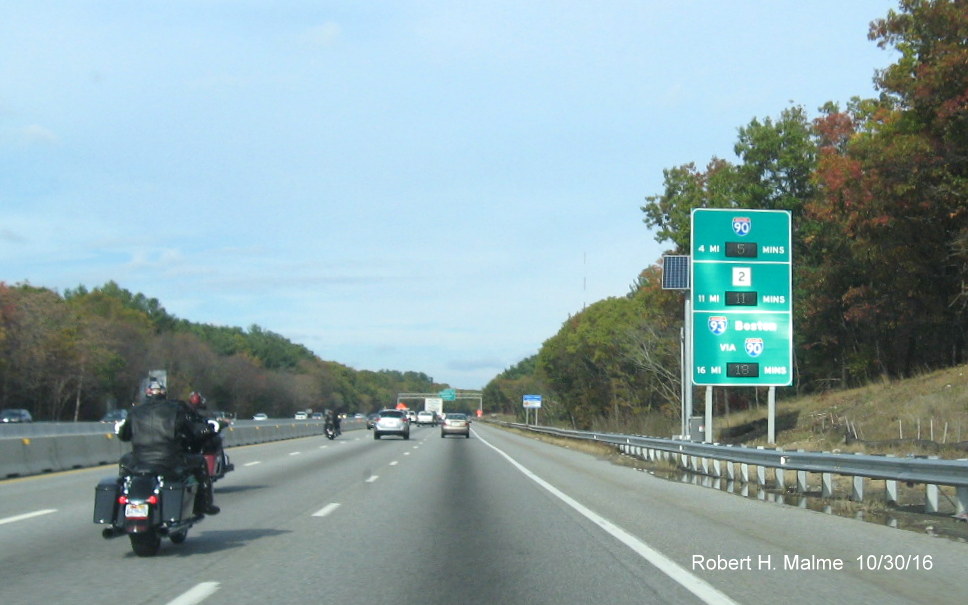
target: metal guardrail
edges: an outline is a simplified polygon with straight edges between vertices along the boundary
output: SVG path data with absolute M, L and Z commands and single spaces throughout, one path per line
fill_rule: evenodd
M 824 497 L 831 493 L 830 476 L 840 475 L 886 481 L 887 500 L 897 501 L 897 482 L 926 485 L 926 509 L 930 512 L 937 512 L 937 485 L 955 487 L 955 505 L 957 514 L 964 514 L 968 508 L 968 459 L 950 460 L 931 457 L 900 457 L 885 455 L 851 454 L 776 449 L 704 443 L 630 435 L 569 430 L 511 423 L 514 428 L 569 438 L 595 441 L 616 446 L 626 453 L 653 460 L 660 458 L 670 459 L 692 471 L 732 479 L 738 478 L 733 464 L 741 465 L 739 480 L 749 481 L 749 467 L 757 468 L 757 482 L 765 483 L 764 469 L 772 469 L 777 487 L 786 486 L 785 471 L 797 472 L 797 491 L 805 491 L 806 473 L 822 474 Z M 863 483 L 855 479 L 851 499 L 863 500 Z

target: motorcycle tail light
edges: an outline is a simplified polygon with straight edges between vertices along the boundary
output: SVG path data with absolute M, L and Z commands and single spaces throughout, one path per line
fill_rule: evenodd
M 154 505 L 158 503 L 158 496 L 153 494 L 146 500 L 148 504 Z
M 122 495 L 118 497 L 118 503 L 122 505 L 126 505 L 128 501 L 128 497 L 126 495 Z

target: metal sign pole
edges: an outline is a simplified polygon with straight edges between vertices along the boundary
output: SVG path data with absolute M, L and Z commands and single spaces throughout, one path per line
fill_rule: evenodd
M 705 415 L 704 438 L 704 443 L 712 443 L 713 423 L 713 387 L 707 385 L 705 395 Z
M 690 297 L 688 293 L 685 297 L 684 308 L 685 314 L 684 318 L 685 340 L 684 344 L 685 358 L 685 363 L 683 367 L 683 377 L 682 377 L 684 393 L 684 414 L 683 423 L 685 427 L 683 434 L 688 436 L 691 441 L 693 438 L 690 434 L 690 420 L 693 415 L 693 394 L 692 371 L 693 358 L 692 339 L 692 330 L 694 329 L 692 318 Z
M 768 444 L 776 444 L 775 435 L 776 396 L 776 387 L 770 386 L 768 392 Z

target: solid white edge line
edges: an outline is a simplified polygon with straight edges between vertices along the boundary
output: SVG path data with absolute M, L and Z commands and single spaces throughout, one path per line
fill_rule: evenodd
M 340 507 L 340 503 L 330 503 L 312 515 L 312 516 L 317 517 L 324 517 L 330 514 Z
M 57 512 L 57 509 L 46 509 L 18 515 L 2 519 L 0 519 L 0 525 L 16 522 L 51 513 Z
M 216 592 L 219 588 L 219 582 L 202 582 L 192 588 L 174 599 L 168 602 L 167 605 L 194 605 L 199 603 Z
M 627 546 L 669 577 L 706 603 L 720 605 L 738 605 L 735 601 L 708 583 L 688 571 L 674 561 L 628 532 L 615 525 L 562 492 L 529 470 L 503 451 L 481 438 L 479 434 L 475 433 L 479 440 L 502 456 L 522 473 Z

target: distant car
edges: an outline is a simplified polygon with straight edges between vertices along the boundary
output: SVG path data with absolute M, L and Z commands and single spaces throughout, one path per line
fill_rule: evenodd
M 268 420 L 268 418 L 267 414 L 263 413 L 258 413 L 253 416 L 253 420 L 258 421 L 263 421 Z
M 100 419 L 100 422 L 105 423 L 113 423 L 125 420 L 128 414 L 128 409 L 116 409 L 108 412 Z
M 299 411 L 301 412 L 296 412 L 294 415 L 294 419 L 297 420 L 307 420 L 308 418 L 308 414 L 303 411 Z
M 450 434 L 463 435 L 467 438 L 469 438 L 470 421 L 466 414 L 462 413 L 448 413 L 441 426 L 441 438 L 445 437 Z
M 32 422 L 31 414 L 25 409 L 5 409 L 0 412 L 0 422 L 5 423 L 28 423 Z
M 385 410 L 380 412 L 379 416 L 374 425 L 373 429 L 374 439 L 378 440 L 385 435 L 399 435 L 405 439 L 409 439 L 410 433 L 410 425 L 405 411 L 397 410 Z
M 420 425 L 430 425 L 435 426 L 437 423 L 436 419 L 436 415 L 431 411 L 421 411 L 416 413 L 416 423 Z
M 319 412 L 316 412 L 311 415 L 311 419 L 316 420 L 321 420 L 324 418 L 323 414 Z
M 356 413 L 354 416 L 354 419 L 363 419 L 365 418 L 364 414 L 360 413 Z
M 417 415 L 415 411 L 413 410 L 406 410 L 406 412 L 407 418 L 410 423 L 416 423 L 417 419 Z
M 376 422 L 380 415 L 379 413 L 372 413 L 367 416 L 366 423 L 366 429 L 373 429 Z
M 217 410 L 207 412 L 203 412 L 203 415 L 216 420 L 220 422 L 224 425 L 231 425 L 234 420 L 234 414 L 229 412 Z

